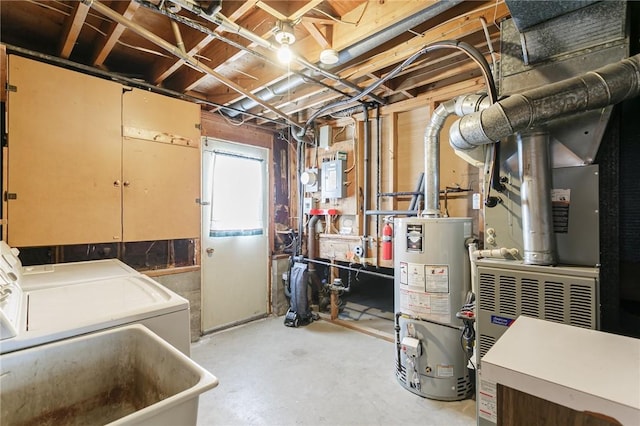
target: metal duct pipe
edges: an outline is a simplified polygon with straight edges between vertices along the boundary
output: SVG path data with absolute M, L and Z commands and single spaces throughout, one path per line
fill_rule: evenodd
M 424 178 L 424 189 L 425 209 L 422 216 L 431 217 L 439 217 L 439 175 L 440 153 L 439 135 L 442 128 L 447 117 L 455 112 L 455 100 L 452 99 L 442 103 L 436 108 L 431 116 L 431 119 L 425 130 L 424 141 L 424 163 L 425 167 Z
M 230 88 L 243 95 L 253 99 L 265 108 L 287 121 L 289 124 L 299 128 L 299 124 L 293 120 L 286 114 L 274 107 L 264 102 L 257 97 L 226 77 L 218 73 L 198 60 L 180 50 L 177 46 L 173 45 L 140 25 L 126 18 L 107 6 L 95 0 L 81 0 L 86 4 L 106 17 L 122 25 L 149 41 L 175 55 L 196 69 L 212 76 Z
M 576 113 L 605 107 L 640 95 L 640 54 L 616 63 L 608 65 L 585 74 L 524 92 L 505 99 L 482 111 L 465 116 L 455 122 L 450 131 L 450 142 L 454 149 L 468 150 L 480 145 L 493 143 L 519 131 L 529 128 L 534 128 L 551 120 Z
M 213 23 L 222 27 L 230 32 L 235 33 L 256 44 L 272 51 L 277 51 L 279 46 L 242 27 L 229 19 L 220 13 L 216 13 L 213 15 L 207 14 L 203 9 L 187 0 L 171 0 L 172 2 Z M 299 86 L 305 82 L 305 78 L 298 76 L 291 79 L 286 79 L 260 91 L 256 92 L 256 96 L 265 101 L 269 100 L 278 94 L 287 93 L 287 91 Z M 335 81 L 349 88 L 358 92 L 363 90 L 355 84 L 343 79 L 339 76 L 319 67 L 300 56 L 293 54 L 292 59 L 300 65 Z M 236 109 L 246 110 L 262 104 L 249 97 L 233 104 Z M 380 103 L 385 103 L 385 101 L 377 96 L 371 94 L 371 98 Z
M 442 0 L 437 2 L 433 2 L 431 5 L 419 12 L 395 23 L 391 26 L 355 44 L 340 51 L 338 57 L 338 62 L 332 66 L 336 67 L 361 56 L 373 49 L 421 24 L 426 21 L 435 17 L 462 2 L 461 0 Z
M 440 217 L 439 205 L 440 183 L 439 167 L 440 159 L 440 132 L 448 116 L 455 114 L 462 116 L 488 107 L 490 103 L 487 95 L 470 94 L 472 95 L 463 95 L 442 103 L 434 110 L 430 121 L 425 130 L 424 141 L 424 162 L 425 166 L 424 183 L 425 209 L 422 216 L 431 217 Z
M 542 131 L 536 131 L 529 133 L 517 133 L 519 175 L 521 182 L 521 210 L 524 254 L 523 259 L 525 264 L 536 265 L 556 265 L 556 257 L 551 200 L 551 176 L 549 156 L 549 133 Z
M 396 37 L 429 19 L 433 18 L 458 4 L 463 2 L 460 0 L 438 1 L 412 16 L 404 19 L 362 41 L 339 52 L 338 62 L 332 66 L 332 70 L 366 53 L 378 46 Z M 285 93 L 296 88 L 305 83 L 304 78 L 300 77 L 283 80 L 255 93 L 260 98 L 266 101 L 272 99 L 277 93 Z M 327 77 L 346 85 L 354 90 L 363 91 L 360 87 L 342 79 L 338 76 L 304 60 L 300 64 Z M 233 108 L 247 110 L 256 106 L 251 100 L 245 99 L 229 105 Z M 375 101 L 382 104 L 387 103 L 376 96 L 371 96 Z M 264 42 L 265 40 L 257 36 Z

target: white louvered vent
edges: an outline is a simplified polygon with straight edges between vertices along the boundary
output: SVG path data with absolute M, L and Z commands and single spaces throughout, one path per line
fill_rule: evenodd
M 563 283 L 557 282 L 545 281 L 544 286 L 544 319 L 557 322 L 565 322 L 564 313 L 565 300 L 564 293 L 564 287 Z
M 480 357 L 482 358 L 489 350 L 494 344 L 496 340 L 494 337 L 487 335 L 481 334 L 479 338 L 479 343 Z
M 479 276 L 479 308 L 488 311 L 495 311 L 495 297 L 496 282 L 494 274 L 487 274 L 481 273 Z
M 555 268 L 545 273 L 528 272 L 517 268 L 482 266 L 478 265 L 478 291 L 479 295 L 477 324 L 478 350 L 481 357 L 485 355 L 497 340 L 508 328 L 509 322 L 522 315 L 593 329 L 598 329 L 598 278 L 562 273 L 555 273 Z
M 595 322 L 591 313 L 593 309 L 593 304 L 594 296 L 592 290 L 589 286 L 576 284 L 571 284 L 569 288 L 569 324 L 586 328 L 595 328 Z
M 517 306 L 516 278 L 512 276 L 500 276 L 499 287 L 499 308 L 498 312 L 502 315 L 506 315 L 514 317 L 516 316 Z
M 522 278 L 521 283 L 521 314 L 536 317 L 540 317 L 540 297 L 539 280 L 527 278 Z

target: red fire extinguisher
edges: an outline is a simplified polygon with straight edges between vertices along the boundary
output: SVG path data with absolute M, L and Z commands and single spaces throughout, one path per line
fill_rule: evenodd
M 393 229 L 390 223 L 390 219 L 385 217 L 385 224 L 382 231 L 382 260 L 392 260 L 393 234 Z

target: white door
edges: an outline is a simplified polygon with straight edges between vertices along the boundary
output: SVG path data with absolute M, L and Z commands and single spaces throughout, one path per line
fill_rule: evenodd
M 206 332 L 266 315 L 268 307 L 269 257 L 268 236 L 268 150 L 261 148 L 203 137 L 203 186 L 202 275 L 202 330 Z

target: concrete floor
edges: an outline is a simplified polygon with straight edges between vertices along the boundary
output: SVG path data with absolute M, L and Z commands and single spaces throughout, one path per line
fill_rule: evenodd
M 398 384 L 394 372 L 394 344 L 389 342 L 321 320 L 296 329 L 283 326 L 283 317 L 271 317 L 204 337 L 192 346 L 192 358 L 219 378 L 220 384 L 215 388 L 201 395 L 199 401 L 198 425 L 423 425 L 475 425 L 475 401 L 443 402 L 426 399 L 413 394 Z

